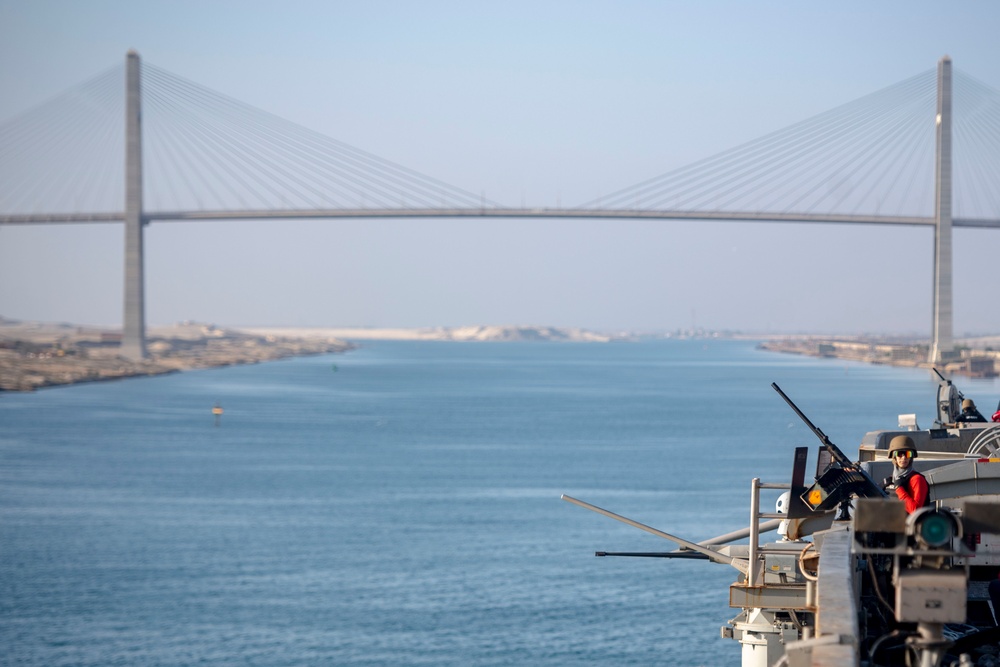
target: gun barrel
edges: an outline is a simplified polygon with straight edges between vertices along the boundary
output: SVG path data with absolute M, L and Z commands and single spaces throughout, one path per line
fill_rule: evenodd
M 812 423 L 781 389 L 775 382 L 771 385 L 822 442 L 835 460 L 844 468 L 857 472 L 861 475 L 869 487 L 875 490 L 884 498 L 888 495 L 880 486 L 876 484 L 869 474 L 858 465 L 850 460 L 822 431 Z
M 652 534 L 672 541 L 680 546 L 702 554 L 711 561 L 731 565 L 745 575 L 749 572 L 749 562 L 739 558 L 733 558 L 723 555 L 717 551 L 710 548 L 684 539 L 659 530 L 578 499 L 562 494 L 561 499 L 613 519 L 627 524 Z
M 814 425 L 808 418 L 782 390 L 776 383 L 772 382 L 771 386 L 785 401 L 819 439 L 825 445 L 835 447 L 823 431 Z
M 597 551 L 594 556 L 601 557 L 637 557 L 660 558 L 669 558 L 692 559 L 709 560 L 708 556 L 690 551 L 686 552 L 681 551 L 667 552 L 611 552 Z

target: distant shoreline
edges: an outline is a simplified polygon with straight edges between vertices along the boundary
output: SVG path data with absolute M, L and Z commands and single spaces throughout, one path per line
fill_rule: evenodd
M 847 344 L 861 343 L 875 345 L 902 346 L 926 346 L 927 342 L 911 336 L 863 335 L 800 334 L 702 330 L 685 330 L 645 332 L 627 330 L 613 333 L 585 329 L 535 326 L 482 326 L 389 328 L 369 327 L 306 327 L 254 326 L 234 327 L 234 330 L 261 335 L 273 335 L 302 338 L 321 337 L 348 340 L 431 340 L 450 341 L 473 340 L 512 340 L 519 339 L 574 340 L 598 342 L 662 339 L 733 339 L 771 341 L 833 342 Z M 955 345 L 980 350 L 1000 350 L 1000 335 L 956 338 Z
M 397 328 L 245 327 L 225 329 L 212 325 L 188 322 L 166 327 L 150 327 L 147 331 L 148 359 L 137 362 L 118 357 L 121 330 L 56 323 L 21 322 L 0 318 L 0 391 L 30 391 L 40 388 L 232 365 L 259 363 L 282 358 L 344 352 L 357 347 L 355 342 L 386 341 L 510 342 L 519 341 L 540 341 L 597 343 L 659 339 L 738 339 L 762 341 L 759 347 L 769 351 L 901 366 L 927 367 L 927 343 L 902 342 L 898 339 L 801 335 L 757 335 L 734 332 L 693 331 L 652 334 L 623 333 L 603 334 L 582 329 L 533 326 L 478 326 L 422 328 Z M 1000 367 L 1000 336 L 957 340 L 963 348 L 958 356 L 937 367 L 945 373 L 977 377 L 994 377 Z
M 121 332 L 62 324 L 0 321 L 0 391 L 32 391 L 41 388 L 142 376 L 160 375 L 188 370 L 257 363 L 290 357 L 344 352 L 357 346 L 345 341 L 320 337 L 305 338 L 258 335 L 204 325 L 187 323 L 170 327 L 152 327 L 147 332 L 148 359 L 133 361 L 119 356 Z
M 992 337 L 980 339 L 979 345 L 973 346 L 959 342 L 957 352 L 938 363 L 933 364 L 928 361 L 930 347 L 925 343 L 892 343 L 875 339 L 851 338 L 843 339 L 818 337 L 773 338 L 761 343 L 758 347 L 769 351 L 825 358 L 833 358 L 879 365 L 888 365 L 904 367 L 936 368 L 946 374 L 988 378 L 997 376 L 1000 371 L 1000 346 L 992 341 L 1000 341 Z
M 535 326 L 482 326 L 415 328 L 385 328 L 363 327 L 340 328 L 304 327 L 244 327 L 237 330 L 257 335 L 303 338 L 333 338 L 348 341 L 380 340 L 384 341 L 540 341 L 591 342 L 609 342 L 616 337 L 582 329 Z
M 121 330 L 60 323 L 21 322 L 0 318 L 0 391 L 32 391 L 40 388 L 170 373 L 187 370 L 257 363 L 289 357 L 339 353 L 358 347 L 352 341 L 377 340 L 609 342 L 612 338 L 583 330 L 548 327 L 512 327 L 482 326 L 424 329 L 396 329 L 255 327 L 223 329 L 209 324 L 187 322 L 167 327 L 149 327 L 146 332 L 148 358 L 136 362 L 119 356 Z

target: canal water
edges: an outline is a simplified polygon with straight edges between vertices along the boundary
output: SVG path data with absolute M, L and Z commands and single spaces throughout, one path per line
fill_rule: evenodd
M 898 413 L 916 412 L 921 426 L 933 421 L 935 383 L 928 372 L 760 352 L 751 341 L 689 340 L 615 344 L 379 342 L 346 354 L 0 395 L 0 665 L 210 665 L 739 665 L 739 644 L 719 637 L 719 628 L 739 610 L 728 609 L 728 586 L 737 573 L 727 566 L 689 560 L 594 558 L 595 550 L 658 551 L 673 549 L 671 543 L 559 500 L 564 493 L 697 541 L 746 526 L 750 480 L 788 481 L 794 447 L 818 442 L 769 385 L 774 381 L 843 449 L 852 455 L 866 430 L 895 426 Z M 1000 395 L 997 381 L 959 381 L 964 392 L 989 409 Z

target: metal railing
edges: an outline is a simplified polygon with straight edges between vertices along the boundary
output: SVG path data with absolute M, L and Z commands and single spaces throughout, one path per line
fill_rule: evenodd
M 757 561 L 760 553 L 764 551 L 759 544 L 759 519 L 787 519 L 787 514 L 774 512 L 762 513 L 759 506 L 761 489 L 771 489 L 790 490 L 790 483 L 762 483 L 760 478 L 752 478 L 751 483 L 750 524 L 748 564 L 749 564 L 746 583 L 747 587 L 752 587 L 756 585 L 758 569 Z

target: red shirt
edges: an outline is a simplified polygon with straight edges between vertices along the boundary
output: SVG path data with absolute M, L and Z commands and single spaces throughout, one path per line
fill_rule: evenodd
M 929 488 L 928 483 L 922 474 L 914 472 L 903 480 L 901 484 L 897 485 L 895 490 L 898 498 L 905 503 L 907 513 L 912 513 L 928 504 Z

